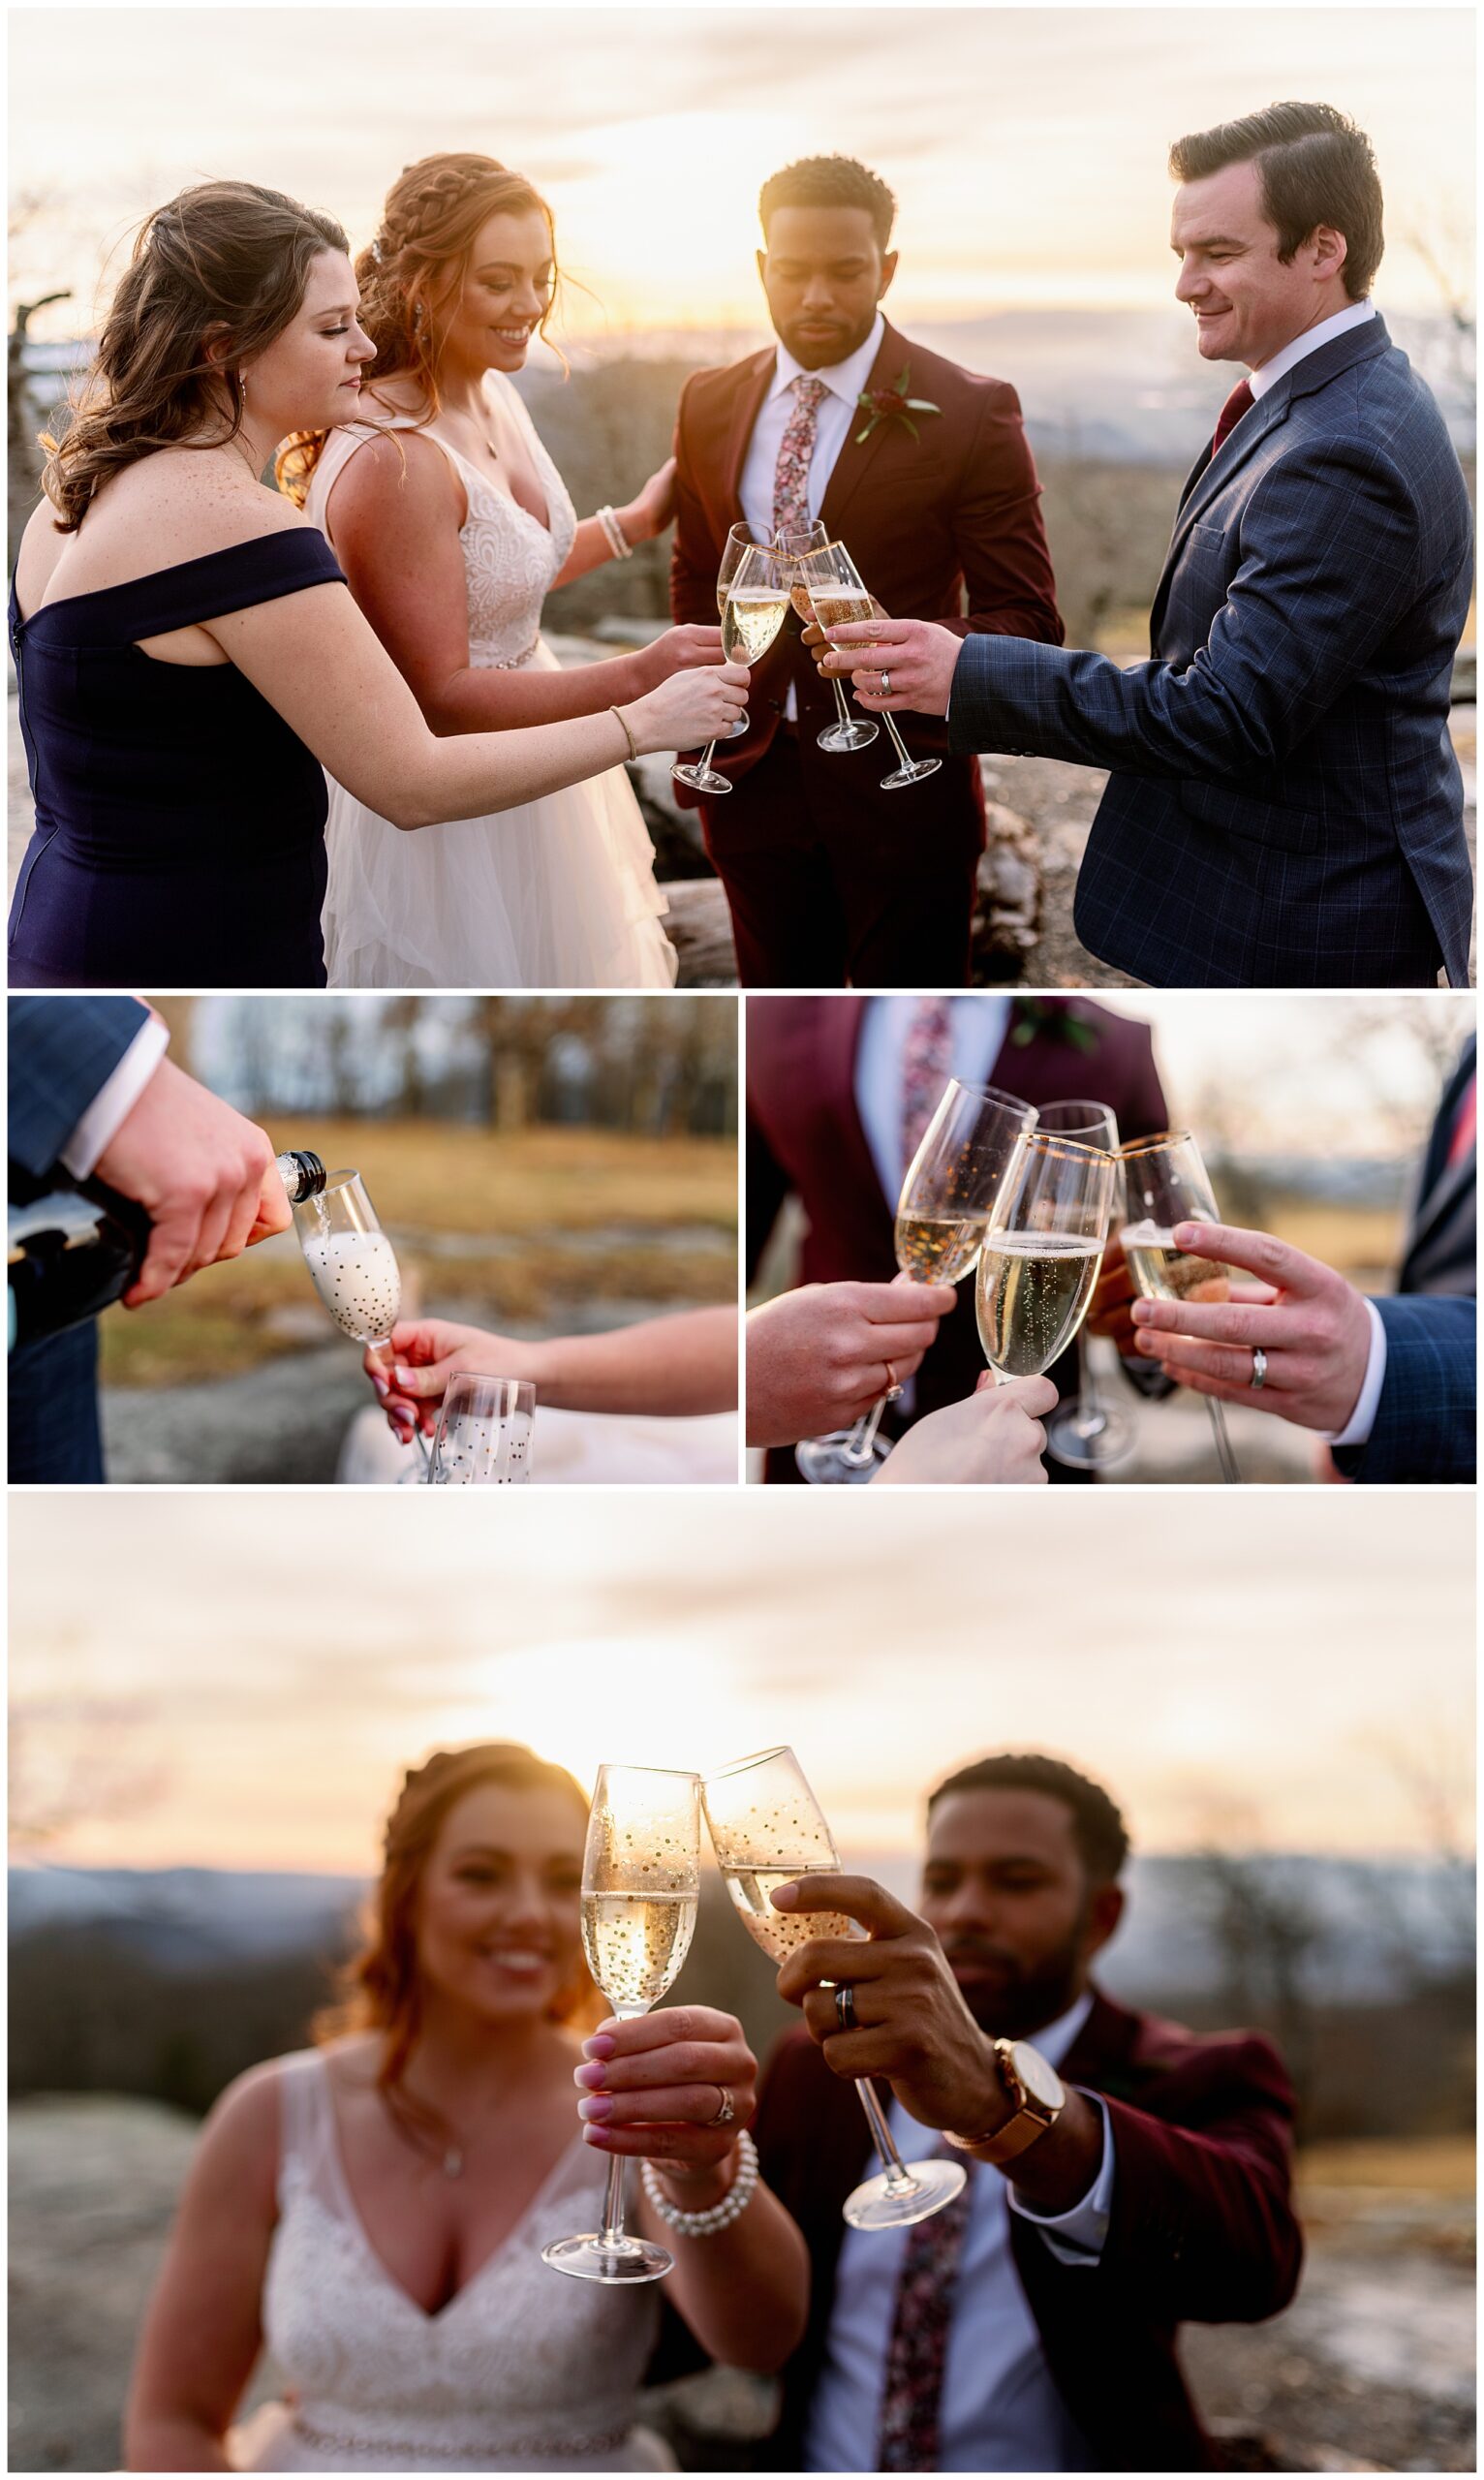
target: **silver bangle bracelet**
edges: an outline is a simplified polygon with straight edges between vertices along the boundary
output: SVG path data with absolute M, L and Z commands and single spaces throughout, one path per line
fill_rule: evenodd
M 628 541 L 612 506 L 605 504 L 597 511 L 597 515 L 612 554 L 616 559 L 627 560 L 634 555 L 634 546 Z
M 758 2185 L 759 2175 L 757 2148 L 750 2133 L 744 2130 L 737 2139 L 738 2168 L 728 2192 L 715 2206 L 694 2214 L 672 2204 L 664 2194 L 655 2167 L 647 2158 L 642 2165 L 642 2183 L 646 2199 L 661 2220 L 680 2236 L 700 2238 L 714 2235 L 737 2219 L 745 2210 Z

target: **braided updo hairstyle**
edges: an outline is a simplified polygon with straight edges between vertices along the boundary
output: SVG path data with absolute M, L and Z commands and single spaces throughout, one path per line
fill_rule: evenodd
M 223 179 L 188 188 L 146 218 L 137 236 L 64 437 L 41 436 L 47 458 L 43 480 L 61 532 L 76 531 L 100 486 L 120 468 L 157 450 L 188 443 L 215 447 L 234 438 L 241 423 L 241 403 L 223 372 L 263 353 L 285 330 L 303 303 L 311 262 L 325 250 L 348 253 L 348 237 L 333 220 L 274 190 Z
M 400 2088 L 421 2024 L 416 1913 L 423 1872 L 449 1812 L 470 1790 L 489 1786 L 518 1791 L 554 1790 L 570 1799 L 584 1831 L 589 1803 L 572 1775 L 519 1744 L 493 1742 L 435 1752 L 421 1765 L 408 1770 L 384 1832 L 382 1872 L 367 1906 L 363 1944 L 343 1970 L 339 2001 L 315 2018 L 314 2037 L 322 2042 L 349 2032 L 375 2030 L 385 2035 L 376 2085 L 396 2119 L 419 2132 L 442 2133 Z M 553 2012 L 559 2022 L 599 2016 L 594 1986 L 580 1965 L 572 1984 L 559 1998 Z
M 541 212 L 555 242 L 550 206 L 528 180 L 488 157 L 473 153 L 440 153 L 406 168 L 388 192 L 378 232 L 355 262 L 361 298 L 358 320 L 376 348 L 372 384 L 411 375 L 426 407 L 423 422 L 435 419 L 440 406 L 437 366 L 440 316 L 461 290 L 478 232 L 492 214 Z M 276 467 L 280 487 L 301 503 L 327 433 L 299 433 L 281 449 Z M 538 324 L 543 337 L 555 299 Z

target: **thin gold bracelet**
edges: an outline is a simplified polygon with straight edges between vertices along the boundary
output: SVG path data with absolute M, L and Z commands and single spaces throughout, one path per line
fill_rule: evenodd
M 627 741 L 629 758 L 633 761 L 637 761 L 640 754 L 630 726 L 625 716 L 616 704 L 607 709 L 619 721 Z

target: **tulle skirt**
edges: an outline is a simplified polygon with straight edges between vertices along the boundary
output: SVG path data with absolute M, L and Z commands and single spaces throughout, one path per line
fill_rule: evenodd
M 660 922 L 667 904 L 655 880 L 653 848 L 627 775 L 621 768 L 497 815 L 401 831 L 330 781 L 326 839 L 329 869 L 324 926 L 327 981 L 336 988 L 670 988 L 678 961 Z M 529 668 L 561 668 L 544 643 L 539 643 Z

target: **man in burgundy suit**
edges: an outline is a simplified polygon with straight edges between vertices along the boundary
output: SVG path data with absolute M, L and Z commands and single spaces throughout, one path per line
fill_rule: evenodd
M 893 1235 L 896 1195 L 926 1118 L 918 1088 L 934 1102 L 950 1076 L 1000 1089 L 1036 1106 L 1080 1098 L 1112 1106 L 1122 1139 L 1154 1133 L 1169 1125 L 1149 1028 L 1088 1000 L 1027 1000 L 977 992 L 948 997 L 757 998 L 747 1008 L 747 1242 L 749 1281 L 753 1278 L 787 1195 L 796 1194 L 808 1219 L 797 1276 L 799 1284 L 889 1281 L 897 1270 Z M 971 1396 L 985 1366 L 967 1285 L 912 1381 L 911 1399 L 889 1409 L 882 1427 L 897 1436 L 917 1416 Z M 1077 1388 L 1075 1348 L 1048 1373 L 1065 1402 Z M 791 1450 L 773 1450 L 765 1469 L 770 1482 L 799 1479 Z M 1171 1392 L 1170 1380 L 1130 1367 L 1130 1382 L 1150 1395 Z M 1092 1477 L 1050 1460 L 1047 1472 L 1057 1480 Z
M 788 1911 L 844 1910 L 872 1933 L 866 1945 L 822 1937 L 798 1947 L 779 1974 L 779 1989 L 805 2016 L 769 2062 L 755 2127 L 763 2174 L 806 2234 L 814 2272 L 809 2329 L 787 2372 L 776 2464 L 794 2470 L 1194 2470 L 1221 2466 L 1184 2382 L 1176 2351 L 1180 2323 L 1256 2322 L 1293 2297 L 1303 2248 L 1289 2195 L 1293 2092 L 1274 2047 L 1252 2031 L 1201 2035 L 1112 2003 L 1092 1985 L 1091 1965 L 1119 1924 L 1128 1835 L 1109 1795 L 1067 1764 L 1038 1754 L 993 1755 L 952 1776 L 931 1796 L 919 1918 L 867 1878 L 812 1876 L 774 1901 Z M 847 2195 L 875 2168 L 865 2121 L 849 2083 L 872 2076 L 906 2161 L 943 2156 L 968 2168 L 964 2191 L 930 2218 L 889 2232 L 849 2229 L 840 2216 Z
M 691 379 L 679 403 L 671 604 L 677 619 L 715 621 L 718 570 L 730 527 L 745 520 L 763 536 L 821 520 L 848 546 L 866 584 L 891 614 L 937 620 L 955 632 L 1010 635 L 1060 645 L 1064 634 L 1039 508 L 1039 486 L 1012 388 L 968 372 L 894 331 L 879 308 L 898 263 L 889 245 L 896 202 L 882 181 L 852 160 L 826 156 L 794 164 L 766 182 L 759 202 L 766 246 L 757 261 L 778 347 Z M 985 820 L 976 760 L 950 755 L 942 721 L 914 727 L 912 754 L 943 759 L 937 774 L 893 792 L 880 787 L 893 760 L 889 741 L 833 756 L 817 745 L 835 711 L 792 615 L 754 672 L 746 737 L 718 748 L 713 763 L 731 780 L 731 793 L 700 800 L 707 849 L 728 895 L 743 986 L 958 987 L 968 980 L 972 906 Z

